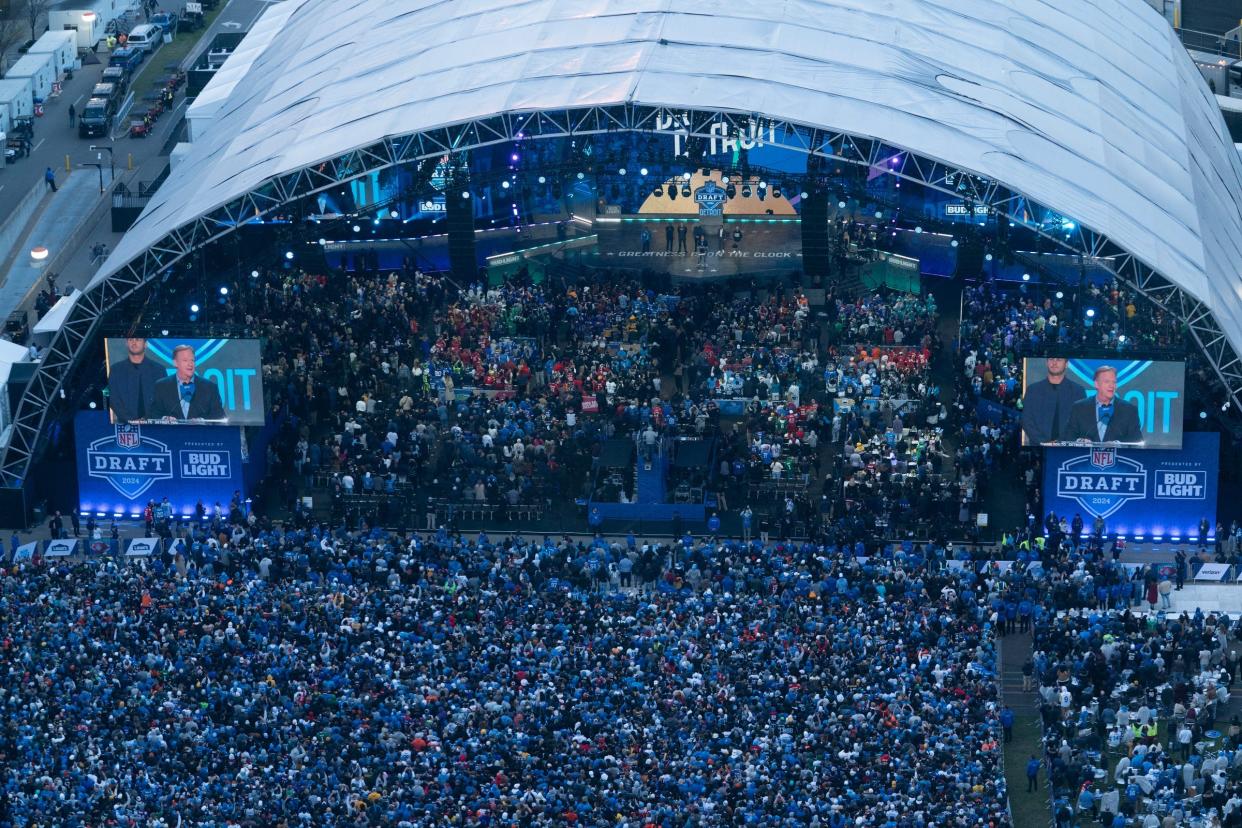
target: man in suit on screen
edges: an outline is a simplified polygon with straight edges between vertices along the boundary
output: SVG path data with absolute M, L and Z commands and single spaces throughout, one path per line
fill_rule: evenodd
M 1067 373 L 1068 361 L 1065 357 L 1049 357 L 1045 360 L 1046 378 L 1034 382 L 1029 376 L 1026 391 L 1023 397 L 1022 428 L 1028 446 L 1069 439 L 1068 420 L 1073 406 L 1084 398 L 1085 388 L 1071 379 Z M 1033 359 L 1027 364 L 1032 366 L 1036 364 Z
M 1136 443 L 1143 440 L 1137 407 L 1116 397 L 1117 373 L 1115 367 L 1104 365 L 1095 370 L 1093 378 L 1096 395 L 1075 403 L 1071 410 L 1068 426 L 1070 439 L 1097 442 L 1113 442 Z
M 109 405 L 115 423 L 126 423 L 144 420 L 153 416 L 155 385 L 167 375 L 165 369 L 148 356 L 146 338 L 130 337 L 124 340 L 126 344 L 126 357 L 111 364 L 108 371 Z
M 219 390 L 214 383 L 195 373 L 196 364 L 194 350 L 191 346 L 182 344 L 173 349 L 173 361 L 176 373 L 161 380 L 155 386 L 154 402 L 155 416 L 169 421 L 178 420 L 222 420 L 226 417 L 222 404 Z

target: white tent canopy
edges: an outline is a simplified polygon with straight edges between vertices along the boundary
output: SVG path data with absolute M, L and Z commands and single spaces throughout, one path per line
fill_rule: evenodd
M 71 293 L 61 297 L 35 325 L 32 330 L 37 342 L 46 345 L 64 323 L 73 305 L 81 294 L 80 290 L 74 289 Z
M 1168 24 L 1146 4 L 1130 0 L 749 0 L 728 4 L 705 0 L 462 0 L 443 2 L 395 0 L 290 0 L 267 13 L 288 16 L 282 31 L 255 55 L 207 132 L 160 190 L 96 278 L 104 279 L 155 244 L 161 237 L 273 179 L 383 139 L 504 113 L 627 103 L 752 113 L 871 137 L 993 179 L 1111 239 L 1209 308 L 1236 351 L 1242 352 L 1242 165 L 1209 90 Z

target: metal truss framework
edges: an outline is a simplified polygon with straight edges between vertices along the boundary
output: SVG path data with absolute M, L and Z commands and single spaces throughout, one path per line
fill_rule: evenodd
M 686 143 L 727 140 L 753 141 L 878 170 L 987 208 L 991 214 L 1038 233 L 1069 252 L 1094 259 L 1111 258 L 1117 279 L 1182 321 L 1218 377 L 1232 403 L 1242 409 L 1242 362 L 1207 306 L 1101 234 L 1077 224 L 1068 238 L 1044 231 L 1043 220 L 1031 221 L 1030 212 L 1057 215 L 1001 184 L 962 167 L 918 155 L 875 138 L 744 112 L 621 104 L 549 111 L 514 112 L 385 139 L 278 177 L 172 231 L 120 269 L 88 287 L 53 340 L 18 407 L 0 468 L 0 486 L 21 488 L 39 448 L 44 425 L 57 406 L 59 393 L 73 372 L 79 354 L 109 310 L 190 254 L 234 231 L 238 226 L 276 214 L 292 202 L 384 169 L 506 142 L 625 132 L 678 136 Z

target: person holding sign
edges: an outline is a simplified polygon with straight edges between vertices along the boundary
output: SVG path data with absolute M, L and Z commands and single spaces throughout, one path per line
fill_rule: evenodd
M 194 348 L 185 344 L 174 347 L 173 360 L 176 373 L 156 382 L 154 394 L 154 417 L 168 421 L 187 420 L 222 420 L 226 417 L 222 404 L 219 390 L 214 383 L 195 373 L 196 362 Z

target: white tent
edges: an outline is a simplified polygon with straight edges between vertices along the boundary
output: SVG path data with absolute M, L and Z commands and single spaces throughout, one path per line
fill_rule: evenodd
M 80 290 L 74 289 L 71 293 L 61 297 L 35 325 L 32 330 L 34 341 L 42 347 L 50 344 L 52 338 L 64 323 L 73 305 L 81 294 Z
M 252 60 L 204 132 L 96 277 L 104 280 L 174 230 L 272 180 L 384 139 L 501 114 L 625 103 L 750 113 L 870 137 L 984 176 L 1100 232 L 1208 307 L 1236 351 L 1242 353 L 1242 165 L 1213 97 L 1170 26 L 1146 4 L 1129 0 L 787 0 L 744 0 L 727 5 L 711 0 L 491 0 L 433 3 L 410 0 L 289 0 L 268 12 L 286 16 L 281 29 Z

